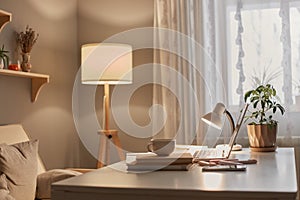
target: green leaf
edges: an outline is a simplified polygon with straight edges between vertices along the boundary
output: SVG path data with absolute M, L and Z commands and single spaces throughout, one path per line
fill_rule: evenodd
M 266 106 L 268 109 L 272 107 L 272 102 L 269 100 L 266 101 Z
M 279 108 L 282 115 L 284 114 L 285 110 L 280 104 L 277 104 L 278 108 Z
M 277 107 L 273 107 L 273 112 L 275 115 Z
M 256 108 L 257 108 L 257 105 L 259 101 L 255 101 L 257 102 L 254 102 L 253 107 Z
M 254 101 L 259 99 L 259 97 L 257 96 L 253 96 L 250 98 L 250 102 L 254 102 Z
M 247 102 L 247 100 L 250 96 L 253 91 L 254 90 L 251 90 L 247 92 L 246 93 L 244 96 L 244 101 Z
M 261 107 L 264 108 L 265 108 L 265 102 L 263 101 L 261 101 Z
M 276 90 L 274 88 L 273 91 L 272 95 L 275 96 L 277 95 Z

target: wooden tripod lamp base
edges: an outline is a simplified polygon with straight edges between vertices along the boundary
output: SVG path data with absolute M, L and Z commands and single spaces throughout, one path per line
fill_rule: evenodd
M 97 168 L 100 168 L 105 166 L 105 165 L 110 163 L 110 157 L 109 152 L 110 154 L 109 144 L 109 140 L 111 140 L 118 152 L 119 157 L 121 160 L 125 160 L 125 157 L 123 152 L 122 149 L 119 137 L 118 136 L 118 131 L 116 130 L 102 130 L 97 132 L 100 134 L 100 145 L 98 157 Z

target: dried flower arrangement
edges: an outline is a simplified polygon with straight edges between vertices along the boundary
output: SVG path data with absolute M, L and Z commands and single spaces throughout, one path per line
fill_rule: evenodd
M 19 45 L 22 52 L 23 53 L 30 53 L 30 50 L 31 52 L 33 46 L 36 42 L 39 36 L 39 34 L 35 34 L 37 33 L 31 28 L 30 29 L 28 25 L 27 24 L 25 32 L 21 32 L 17 34 L 17 41 Z
M 32 65 L 31 67 L 30 58 L 30 53 L 39 36 L 39 34 L 35 34 L 37 33 L 31 28 L 30 29 L 28 25 L 26 26 L 26 30 L 17 34 L 17 41 L 21 51 L 22 61 L 21 65 L 22 71 L 29 72 L 30 72 Z

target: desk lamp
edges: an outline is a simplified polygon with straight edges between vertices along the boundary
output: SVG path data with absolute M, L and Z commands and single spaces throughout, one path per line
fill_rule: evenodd
M 231 130 L 232 135 L 235 129 L 235 124 L 232 116 L 229 111 L 225 108 L 225 105 L 221 103 L 217 103 L 215 107 L 212 112 L 208 113 L 201 118 L 205 123 L 218 129 L 221 130 L 222 126 L 222 118 L 224 114 L 225 114 L 230 124 Z M 237 151 L 242 149 L 242 146 L 238 144 L 235 144 L 232 150 Z M 222 145 L 217 145 L 220 146 L 224 146 Z
M 132 46 L 125 44 L 101 43 L 95 43 L 93 44 L 87 44 L 82 46 L 82 84 L 99 85 L 104 85 L 103 110 L 103 130 L 98 131 L 101 135 L 100 140 L 99 153 L 97 167 L 99 168 L 104 166 L 103 157 L 105 157 L 107 164 L 109 161 L 108 154 L 108 150 L 106 147 L 108 139 L 111 139 L 118 151 L 119 156 L 121 160 L 124 160 L 124 156 L 119 138 L 117 134 L 119 132 L 116 130 L 112 130 L 109 128 L 110 120 L 110 110 L 109 89 L 109 85 L 124 84 L 128 84 L 132 83 Z M 101 137 L 105 135 L 107 139 L 105 137 Z

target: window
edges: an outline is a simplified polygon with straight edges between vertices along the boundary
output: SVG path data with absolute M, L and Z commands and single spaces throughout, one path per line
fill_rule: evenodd
M 253 5 L 250 6 L 244 5 L 241 12 L 243 28 L 242 39 L 243 44 L 244 56 L 242 60 L 245 79 L 243 83 L 243 91 L 244 93 L 250 89 L 254 89 L 255 85 L 268 82 L 274 85 L 277 90 L 278 96 L 283 104 L 285 102 L 283 88 L 284 82 L 284 78 L 290 78 L 284 76 L 284 68 L 282 67 L 283 49 L 281 40 L 282 24 L 282 20 L 280 16 L 279 17 L 280 5 L 277 0 L 277 4 L 269 4 L 268 7 L 261 5 L 257 6 Z M 227 42 L 228 82 L 229 92 L 228 96 L 230 105 L 239 105 L 239 95 L 235 92 L 239 84 L 239 70 L 236 69 L 236 64 L 238 59 L 239 47 L 236 43 L 238 24 L 235 18 L 236 9 L 228 7 L 227 12 Z M 291 47 L 291 65 L 292 79 L 290 87 L 292 87 L 293 103 L 295 103 L 294 96 L 300 93 L 300 15 L 300 8 L 293 4 L 290 8 L 290 25 Z

